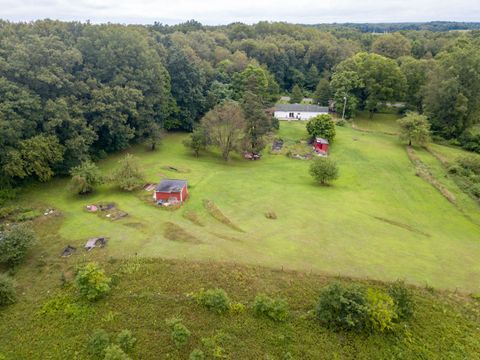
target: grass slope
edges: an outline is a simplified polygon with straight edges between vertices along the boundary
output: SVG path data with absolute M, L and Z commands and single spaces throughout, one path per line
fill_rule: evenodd
M 0 311 L 0 351 L 9 359 L 88 359 L 87 346 L 89 335 L 96 329 L 102 328 L 115 337 L 122 329 L 130 329 L 138 340 L 132 359 L 187 359 L 192 348 L 202 348 L 213 358 L 202 340 L 216 338 L 214 346 L 221 348 L 222 359 L 284 359 L 287 352 L 295 359 L 478 359 L 480 352 L 480 332 L 479 328 L 480 304 L 452 292 L 437 292 L 419 288 L 414 290 L 417 306 L 416 315 L 407 323 L 400 323 L 395 334 L 376 334 L 336 333 L 321 326 L 309 312 L 314 308 L 320 289 L 331 281 L 350 281 L 346 279 L 333 279 L 325 276 L 246 266 L 173 260 L 131 258 L 120 261 L 108 261 L 106 252 L 94 252 L 87 257 L 102 262 L 108 274 L 114 276 L 116 285 L 107 297 L 94 304 L 86 304 L 76 299 L 76 294 L 70 286 L 61 287 L 59 273 L 64 269 L 68 280 L 79 258 L 62 259 L 41 267 L 35 267 L 35 284 L 28 280 L 23 270 L 18 275 L 22 294 L 19 303 Z M 186 294 L 203 288 L 221 287 L 227 291 L 232 300 L 247 305 L 247 310 L 239 314 L 217 315 L 195 304 Z M 255 317 L 249 307 L 258 292 L 285 298 L 289 303 L 290 315 L 286 323 L 275 323 L 267 319 Z M 186 346 L 177 348 L 170 337 L 170 330 L 164 320 L 180 316 L 193 335 Z M 384 288 L 384 284 L 369 282 L 370 286 Z
M 38 246 L 39 252 L 55 256 L 68 244 L 82 246 L 87 238 L 101 235 L 109 237 L 108 254 L 117 258 L 137 254 L 142 256 L 255 264 L 271 267 L 388 280 L 405 278 L 409 283 L 476 292 L 480 291 L 480 228 L 477 221 L 480 217 L 480 208 L 464 195 L 461 208 L 452 205 L 432 186 L 417 176 L 403 146 L 395 136 L 374 132 L 361 132 L 348 127 L 337 127 L 337 138 L 332 148 L 332 155 L 340 166 L 340 179 L 331 187 L 317 186 L 308 174 L 308 161 L 293 160 L 281 155 L 265 154 L 261 161 L 252 162 L 236 158 L 226 164 L 215 154 L 210 153 L 196 159 L 181 145 L 185 134 L 169 134 L 157 152 L 150 152 L 141 146 L 130 149 L 139 159 L 151 182 L 156 182 L 163 177 L 188 179 L 191 197 L 181 209 L 172 212 L 157 208 L 145 201 L 146 192 L 140 191 L 138 195 L 121 192 L 108 185 L 101 186 L 92 196 L 84 197 L 71 195 L 64 189 L 68 181 L 60 179 L 28 189 L 23 193 L 23 202 L 40 206 L 53 206 L 61 210 L 63 217 L 59 228 L 45 224 L 46 235 Z M 112 200 L 131 216 L 113 222 L 82 210 L 87 203 Z M 279 136 L 291 139 L 305 138 L 305 124 L 298 122 L 282 122 Z M 212 217 L 204 206 L 204 199 L 211 200 L 220 211 L 239 231 Z M 184 234 L 191 234 L 195 241 L 173 241 L 165 230 L 173 227 Z M 113 170 L 122 153 L 100 162 L 102 172 Z M 267 219 L 263 214 L 273 210 L 279 219 Z M 182 172 L 167 171 L 166 166 L 181 168 Z M 439 165 L 434 167 L 439 177 L 444 170 Z M 448 181 L 453 191 L 460 192 L 453 183 Z M 419 150 L 422 156 L 432 156 Z M 447 154 L 451 149 L 441 147 Z M 375 115 L 373 122 L 382 116 Z

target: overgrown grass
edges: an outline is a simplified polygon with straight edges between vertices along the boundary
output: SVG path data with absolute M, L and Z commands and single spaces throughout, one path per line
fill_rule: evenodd
M 240 231 L 242 231 L 239 227 L 234 224 L 229 218 L 225 216 L 212 200 L 204 199 L 203 202 L 204 207 L 211 216 L 220 222 L 235 230 Z
M 431 292 L 423 288 L 414 288 L 416 311 L 413 319 L 400 323 L 397 330 L 390 334 L 360 334 L 348 332 L 337 333 L 322 326 L 314 316 L 309 314 L 317 302 L 319 291 L 331 281 L 352 282 L 348 279 L 332 278 L 320 275 L 274 270 L 264 268 L 154 259 L 143 259 L 140 264 L 136 259 L 103 261 L 104 266 L 108 274 L 116 279 L 111 292 L 107 297 L 94 304 L 87 304 L 77 299 L 75 293 L 69 284 L 63 287 L 53 281 L 59 277 L 60 272 L 76 265 L 75 259 L 69 258 L 58 263 L 58 269 L 36 275 L 36 285 L 32 286 L 28 279 L 22 278 L 20 282 L 22 296 L 19 302 L 1 311 L 0 334 L 0 351 L 10 359 L 89 359 L 87 352 L 88 339 L 95 329 L 103 329 L 110 334 L 117 334 L 125 328 L 131 330 L 138 342 L 131 356 L 135 359 L 186 359 L 193 348 L 200 348 L 211 358 L 215 349 L 230 359 L 280 359 L 288 352 L 296 359 L 384 359 L 388 358 L 425 359 L 447 358 L 452 359 L 476 359 L 480 353 L 480 332 L 478 327 L 480 304 L 453 292 Z M 247 310 L 220 315 L 198 306 L 187 294 L 201 289 L 224 288 L 233 302 L 247 304 Z M 287 320 L 279 323 L 263 317 L 257 317 L 252 309 L 256 295 L 263 292 L 288 300 L 290 311 Z M 188 343 L 178 348 L 171 338 L 171 328 L 164 320 L 179 317 L 191 333 Z M 377 282 L 361 282 L 371 287 L 386 290 L 387 285 Z M 89 252 L 88 256 L 102 262 L 95 254 Z
M 189 243 L 200 244 L 201 242 L 198 238 L 184 230 L 182 227 L 174 223 L 170 222 L 166 222 L 165 225 L 164 236 L 168 239 L 174 241 L 186 242 Z

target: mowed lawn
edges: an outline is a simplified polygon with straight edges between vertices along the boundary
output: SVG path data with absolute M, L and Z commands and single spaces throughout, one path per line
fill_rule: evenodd
M 341 177 L 330 187 L 317 186 L 308 173 L 309 161 L 293 160 L 284 156 L 265 153 L 261 161 L 247 161 L 237 157 L 225 164 L 217 154 L 205 154 L 197 159 L 181 144 L 187 134 L 168 134 L 156 152 L 151 152 L 141 145 L 128 150 L 138 157 L 149 181 L 158 182 L 162 177 L 188 179 L 190 198 L 180 210 L 172 211 L 158 208 L 142 198 L 148 193 L 142 190 L 135 194 L 120 192 L 109 185 L 103 185 L 92 195 L 85 197 L 70 195 L 66 189 L 67 180 L 59 180 L 27 189 L 23 194 L 24 201 L 42 206 L 53 206 L 63 212 L 63 222 L 57 233 L 52 228 L 38 246 L 42 252 L 57 255 L 67 244 L 82 246 L 89 237 L 107 236 L 110 242 L 105 250 L 109 256 L 124 257 L 136 254 L 141 256 L 231 262 L 384 280 L 404 279 L 415 284 L 477 292 L 480 288 L 480 226 L 474 223 L 480 218 L 480 207 L 458 190 L 453 182 L 447 179 L 445 185 L 460 198 L 461 206 L 456 207 L 450 203 L 434 188 L 416 175 L 403 146 L 394 135 L 356 131 L 349 127 L 337 127 L 337 137 L 330 155 L 338 162 Z M 130 216 L 117 221 L 111 221 L 85 211 L 83 206 L 100 201 L 114 202 Z M 305 123 L 281 122 L 279 136 L 290 139 L 300 139 L 306 136 Z M 241 231 L 234 230 L 210 216 L 203 206 L 203 199 L 212 200 L 218 207 Z M 165 237 L 166 222 L 175 223 L 196 241 L 172 241 Z M 123 154 L 118 154 L 98 163 L 105 174 L 114 168 Z M 204 226 L 200 226 L 183 217 L 186 211 L 195 212 Z M 266 211 L 276 212 L 277 220 L 265 218 Z M 163 169 L 171 165 L 184 171 L 180 173 Z M 440 165 L 434 171 L 444 176 Z M 84 256 L 82 251 L 73 256 Z M 416 150 L 423 156 L 427 152 Z M 450 149 L 441 147 L 447 154 Z

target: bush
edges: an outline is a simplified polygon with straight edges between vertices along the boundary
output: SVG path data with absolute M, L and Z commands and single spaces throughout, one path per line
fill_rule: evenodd
M 394 300 L 386 293 L 382 291 L 372 289 L 368 289 L 366 295 L 368 307 L 368 312 L 367 325 L 369 329 L 373 331 L 384 332 L 393 329 L 393 322 L 397 317 Z
M 220 314 L 227 312 L 230 308 L 230 304 L 231 302 L 226 292 L 222 289 L 212 289 L 206 290 L 201 289 L 198 293 L 194 295 L 195 300 L 200 304 L 204 306 L 208 309 L 217 313 Z
M 256 296 L 253 307 L 254 313 L 258 316 L 264 316 L 278 322 L 286 321 L 288 314 L 288 305 L 286 301 L 282 299 L 276 298 L 272 298 L 263 294 L 261 294 Z
M 111 345 L 106 348 L 104 360 L 130 360 L 131 358 L 117 345 Z
M 16 294 L 14 282 L 11 278 L 3 274 L 0 274 L 0 307 L 12 304 L 16 302 Z
M 15 199 L 17 195 L 18 190 L 14 188 L 11 187 L 11 185 L 3 185 L 0 179 L 0 206 L 2 206 L 8 202 Z
M 176 346 L 180 346 L 185 345 L 188 341 L 191 334 L 187 327 L 180 322 L 176 322 L 173 326 L 172 332 L 171 333 L 171 337 L 174 342 Z
M 324 185 L 338 178 L 339 174 L 338 167 L 335 161 L 328 157 L 321 157 L 314 159 L 310 166 L 309 172 L 312 177 L 320 184 Z
M 88 263 L 88 264 L 80 268 L 77 272 L 75 279 L 75 285 L 78 290 L 83 297 L 90 301 L 94 301 L 102 297 L 108 293 L 111 289 L 110 288 L 111 279 L 105 275 L 104 271 L 98 268 L 98 265 L 94 263 Z
M 346 126 L 346 122 L 347 124 L 346 120 L 342 119 L 341 119 L 337 121 L 336 124 L 338 126 L 342 127 Z
M 477 125 L 466 130 L 464 132 L 460 137 L 459 139 L 462 147 L 467 150 L 473 152 L 480 153 L 480 126 Z
M 131 331 L 124 329 L 126 330 L 123 330 L 118 334 L 116 339 L 118 344 L 122 350 L 126 353 L 128 353 L 132 351 L 135 345 L 137 340 L 133 335 Z
M 471 174 L 478 175 L 480 175 L 480 156 L 478 155 L 467 155 L 469 156 L 464 156 L 457 159 L 457 163 L 467 172 Z
M 329 142 L 333 142 L 336 134 L 335 123 L 330 115 L 326 114 L 322 114 L 312 118 L 307 122 L 306 127 L 307 131 L 312 138 L 319 137 L 326 138 Z
M 24 259 L 31 244 L 36 241 L 36 236 L 33 230 L 25 225 L 16 225 L 10 230 L 0 235 L 0 263 L 5 263 L 11 266 L 16 266 Z
M 231 303 L 230 309 L 231 313 L 236 314 L 240 314 L 245 312 L 246 308 L 244 304 L 240 303 L 233 303 L 232 305 Z
M 388 290 L 389 295 L 391 296 L 395 304 L 396 308 L 396 312 L 399 319 L 407 319 L 412 317 L 414 313 L 415 305 L 414 301 L 413 294 L 405 285 L 404 281 L 398 281 L 392 284 L 391 284 Z
M 320 295 L 319 301 L 316 307 L 316 317 L 325 325 L 335 329 L 352 330 L 364 330 L 366 321 L 368 313 L 368 306 L 364 290 L 357 286 L 345 286 L 338 283 L 334 283 L 323 289 Z
M 198 349 L 194 349 L 190 354 L 188 359 L 191 360 L 204 360 L 205 358 L 204 352 L 202 350 Z
M 88 344 L 88 351 L 90 355 L 94 358 L 99 359 L 103 359 L 105 356 L 105 351 L 110 344 L 110 340 L 109 336 L 107 332 L 101 329 L 97 330 L 90 336 Z

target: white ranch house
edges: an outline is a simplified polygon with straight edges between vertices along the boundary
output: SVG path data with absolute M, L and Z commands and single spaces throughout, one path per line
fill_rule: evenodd
M 316 105 L 306 104 L 276 104 L 274 108 L 274 117 L 280 120 L 307 120 L 318 115 L 324 114 L 328 114 L 329 110 L 328 107 L 324 107 Z

